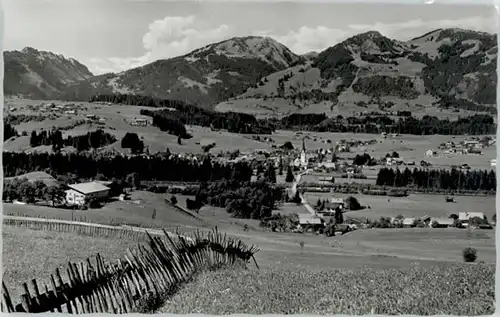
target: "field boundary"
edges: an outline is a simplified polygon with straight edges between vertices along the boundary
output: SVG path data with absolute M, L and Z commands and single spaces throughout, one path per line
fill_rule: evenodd
M 76 221 L 42 218 L 2 215 L 3 223 L 7 225 L 11 225 L 41 230 L 68 231 L 77 231 L 82 234 L 108 236 L 121 235 L 131 237 L 138 237 L 145 234 L 158 235 L 162 236 L 167 234 L 171 237 L 181 237 L 187 240 L 193 240 L 189 237 L 178 233 L 174 233 L 163 230 L 130 226 L 126 225 L 116 226 L 95 223 Z
M 455 190 L 441 190 L 423 189 L 407 187 L 382 186 L 378 185 L 357 183 L 339 183 L 328 185 L 312 182 L 304 182 L 297 185 L 297 187 L 307 192 L 329 192 L 340 193 L 344 193 L 343 190 L 349 193 L 361 193 L 365 190 L 375 190 L 386 191 L 388 192 L 392 190 L 399 191 L 405 191 L 410 194 L 446 195 L 461 196 L 472 196 L 487 197 L 496 196 L 495 192 L 476 191 L 462 192 Z M 375 195 L 373 194 L 365 194 L 368 195 Z
M 51 287 L 39 284 L 36 279 L 31 280 L 32 290 L 28 287 L 28 283 L 23 283 L 24 292 L 19 303 L 14 304 L 5 283 L 2 283 L 3 290 L 2 311 L 10 313 L 14 312 L 35 313 L 45 312 L 84 313 L 115 313 L 148 312 L 154 309 L 157 303 L 173 292 L 183 283 L 188 281 L 198 272 L 208 269 L 215 269 L 238 265 L 245 266 L 252 258 L 255 262 L 254 254 L 259 250 L 254 246 L 248 247 L 239 240 L 228 237 L 215 229 L 204 233 L 196 231 L 190 241 L 179 235 L 174 239 L 165 231 L 163 237 L 153 237 L 146 231 L 149 241 L 148 246 L 140 246 L 135 250 L 127 249 L 127 255 L 115 263 L 106 263 L 98 253 L 93 261 L 89 259 L 80 263 L 68 263 L 66 276 L 63 276 L 59 268 L 50 277 Z

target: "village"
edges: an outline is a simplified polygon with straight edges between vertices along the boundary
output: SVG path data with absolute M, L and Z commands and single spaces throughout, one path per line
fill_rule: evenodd
M 342 197 L 336 194 L 333 186 L 355 185 L 359 182 L 374 188 L 377 170 L 386 166 L 409 168 L 415 167 L 415 161 L 406 161 L 395 152 L 379 158 L 371 158 L 366 152 L 370 146 L 378 143 L 376 139 L 366 141 L 341 139 L 332 145 L 332 149 L 324 149 L 307 150 L 306 140 L 313 137 L 302 137 L 300 133 L 296 135 L 302 138 L 302 148 L 295 148 L 288 142 L 270 151 L 258 150 L 249 153 L 229 152 L 220 152 L 212 156 L 212 160 L 223 164 L 243 161 L 248 162 L 254 167 L 254 181 L 259 177 L 259 166 L 271 165 L 278 171 L 277 186 L 286 186 L 289 201 L 298 205 L 293 214 L 285 216 L 291 219 L 287 232 L 321 234 L 333 226 L 334 231 L 331 235 L 348 233 L 354 230 L 378 227 L 383 228 L 404 228 L 427 227 L 439 229 L 448 227 L 490 229 L 495 225 L 496 218 L 489 221 L 484 213 L 471 211 L 451 213 L 446 218 L 429 216 L 424 214 L 419 217 L 400 215 L 375 219 L 350 217 L 351 211 L 370 207 L 360 205 L 355 196 L 360 193 L 367 194 L 362 188 L 351 192 L 352 196 Z M 111 181 L 92 179 L 88 182 L 65 185 L 63 199 L 58 208 L 65 208 L 83 210 L 90 208 L 98 209 L 110 201 L 119 201 L 130 204 L 130 189 L 119 188 Z M 444 143 L 441 149 L 460 149 L 466 154 L 471 149 L 487 147 L 496 144 L 490 137 L 481 140 L 469 139 L 456 145 L 452 142 Z M 193 161 L 202 161 L 207 154 L 175 153 L 170 156 Z M 308 194 L 320 193 L 322 198 L 315 201 L 308 201 Z M 357 154 L 349 159 L 347 155 L 357 148 L 361 148 L 363 155 Z M 274 219 L 263 225 L 276 232 L 276 227 L 273 223 Z M 408 197 L 406 190 L 405 194 L 397 195 L 386 194 L 389 202 L 392 197 Z M 454 197 L 448 195 L 443 203 L 455 203 Z M 451 166 L 458 169 L 467 170 L 467 163 L 460 166 Z M 176 188 L 175 183 L 167 182 L 166 187 Z M 421 164 L 420 168 L 430 168 L 431 164 Z M 138 154 L 143 157 L 152 158 L 150 154 Z M 138 155 L 120 153 L 124 156 L 131 157 Z M 14 199 L 13 204 L 26 204 Z M 49 174 L 41 178 L 51 178 Z M 376 190 L 373 195 L 381 195 Z M 284 231 L 283 226 L 278 231 Z

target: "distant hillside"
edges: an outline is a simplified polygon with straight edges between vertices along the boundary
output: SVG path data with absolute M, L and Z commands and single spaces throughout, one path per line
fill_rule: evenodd
M 76 83 L 78 81 L 87 79 L 93 76 L 86 66 L 71 58 L 69 58 L 49 52 L 39 51 L 33 48 L 28 47 L 20 51 L 7 51 L 3 52 L 5 73 L 4 82 L 4 91 L 5 95 L 14 95 L 34 99 L 42 99 L 51 98 L 62 92 L 68 85 Z
M 319 54 L 318 52 L 312 51 L 302 55 L 303 58 L 307 60 L 314 60 Z
M 55 178 L 48 174 L 44 172 L 38 172 L 32 172 L 24 174 L 14 177 L 7 177 L 3 180 L 8 181 L 9 181 L 25 179 L 31 182 L 41 181 L 42 182 L 47 186 L 57 186 L 58 184 L 57 180 Z
M 380 108 L 398 106 L 403 110 L 408 110 L 412 107 L 455 107 L 475 111 L 492 111 L 496 103 L 496 66 L 497 48 L 496 35 L 458 29 L 439 29 L 406 42 L 402 42 L 390 39 L 375 31 L 359 34 L 323 51 L 303 65 L 297 65 L 263 77 L 258 88 L 250 88 L 243 94 L 227 102 L 220 103 L 216 108 L 221 111 L 233 111 L 280 113 L 300 111 L 324 112 L 337 107 L 351 107 L 365 108 L 372 104 Z
M 62 98 L 84 100 L 97 93 L 114 93 L 146 95 L 166 99 L 176 99 L 200 106 L 212 106 L 219 102 L 238 95 L 245 92 L 247 88 L 255 85 L 261 77 L 289 67 L 302 59 L 283 45 L 267 37 L 257 37 L 234 38 L 201 48 L 183 56 L 158 61 L 117 74 L 110 74 L 93 77 L 74 86 L 66 91 Z
M 359 34 L 318 53 L 312 52 L 299 56 L 271 38 L 254 36 L 234 38 L 200 48 L 182 56 L 158 61 L 116 74 L 92 75 L 87 68 L 74 60 L 50 53 L 28 48 L 20 52 L 5 52 L 5 94 L 19 94 L 34 99 L 87 100 L 95 94 L 132 94 L 174 100 L 221 111 L 236 111 L 256 114 L 260 113 L 278 115 L 300 112 L 326 113 L 330 116 L 389 109 L 393 111 L 438 111 L 442 108 L 487 112 L 496 112 L 496 68 L 497 46 L 496 35 L 460 29 L 439 29 L 405 42 L 390 39 L 375 31 Z

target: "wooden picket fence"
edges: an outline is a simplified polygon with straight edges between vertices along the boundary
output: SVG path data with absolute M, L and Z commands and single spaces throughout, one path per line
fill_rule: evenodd
M 40 217 L 29 218 L 25 217 L 3 215 L 3 225 L 27 228 L 33 230 L 37 230 L 61 232 L 69 232 L 94 237 L 111 237 L 119 239 L 124 238 L 140 241 L 148 240 L 148 238 L 145 231 L 133 231 L 123 227 L 106 225 L 95 224 L 88 222 L 77 223 L 56 219 L 48 219 Z
M 50 285 L 40 285 L 35 278 L 31 282 L 32 288 L 26 283 L 22 284 L 24 291 L 19 302 L 14 305 L 7 287 L 3 282 L 3 298 L 1 308 L 3 312 L 23 312 L 27 313 L 58 312 L 78 314 L 85 313 L 125 313 L 138 312 L 147 308 L 149 302 L 168 295 L 182 283 L 188 281 L 196 273 L 202 270 L 238 265 L 245 265 L 253 259 L 256 265 L 254 254 L 258 251 L 257 247 L 244 245 L 241 240 L 232 238 L 222 234 L 216 229 L 206 232 L 195 232 L 189 240 L 180 234 L 173 238 L 164 230 L 164 236 L 152 236 L 148 234 L 149 243 L 134 250 L 128 249 L 125 258 L 112 263 L 106 263 L 98 253 L 95 259 L 79 263 L 68 263 L 65 277 L 59 268 L 50 277 Z

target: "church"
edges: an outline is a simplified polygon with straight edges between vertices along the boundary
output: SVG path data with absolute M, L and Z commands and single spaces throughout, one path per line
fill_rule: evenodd
M 301 155 L 300 156 L 300 168 L 303 169 L 307 169 L 308 165 L 308 159 L 306 155 L 305 138 L 303 138 Z
M 305 138 L 304 137 L 302 144 L 302 151 L 301 149 L 300 157 L 295 158 L 291 163 L 290 165 L 291 165 L 297 168 L 303 169 L 307 169 L 309 160 L 307 155 L 306 152 L 305 142 Z

